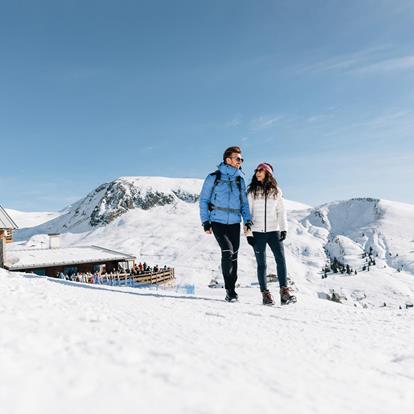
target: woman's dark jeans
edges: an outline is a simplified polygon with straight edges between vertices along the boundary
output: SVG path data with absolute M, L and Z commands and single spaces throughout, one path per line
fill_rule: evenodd
M 253 232 L 254 240 L 254 248 L 257 264 L 257 275 L 261 291 L 267 290 L 267 286 L 266 271 L 267 267 L 266 260 L 266 246 L 268 244 L 272 251 L 276 261 L 278 278 L 280 287 L 287 287 L 287 270 L 283 243 L 280 239 L 280 231 L 275 231 L 273 232 Z

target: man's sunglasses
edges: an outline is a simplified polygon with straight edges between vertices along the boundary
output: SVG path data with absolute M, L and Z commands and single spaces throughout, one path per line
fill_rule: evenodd
M 244 162 L 244 159 L 240 157 L 231 157 L 231 158 L 236 160 L 238 162 Z

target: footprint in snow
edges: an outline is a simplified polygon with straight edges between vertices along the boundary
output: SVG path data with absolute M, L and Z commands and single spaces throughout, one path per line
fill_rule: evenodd
M 409 354 L 407 355 L 401 355 L 396 357 L 391 360 L 391 362 L 395 363 L 399 363 L 404 362 L 408 360 L 414 360 L 414 354 Z
M 225 316 L 219 313 L 207 312 L 206 311 L 205 315 L 210 316 L 218 317 L 221 318 L 225 318 Z
M 247 312 L 246 314 L 250 316 L 260 317 L 264 316 L 262 314 L 251 312 Z

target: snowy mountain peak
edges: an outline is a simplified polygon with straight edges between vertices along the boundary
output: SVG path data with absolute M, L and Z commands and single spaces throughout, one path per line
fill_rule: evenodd
M 310 214 L 306 219 L 313 225 L 324 228 L 329 231 L 340 233 L 344 231 L 344 229 L 348 230 L 353 228 L 358 229 L 369 226 L 384 216 L 384 210 L 381 204 L 381 199 L 368 198 L 354 198 L 347 200 L 338 201 L 327 203 L 313 209 Z
M 87 231 L 95 227 L 106 225 L 127 212 L 134 209 L 147 210 L 157 207 L 182 203 L 194 203 L 198 201 L 203 180 L 195 179 L 180 179 L 161 177 L 121 177 L 111 182 L 102 184 L 82 199 L 67 208 L 61 216 L 42 225 L 36 231 L 49 232 L 77 232 Z
M 199 190 L 201 185 L 201 180 L 181 179 L 176 179 L 160 177 L 122 177 L 110 183 L 102 185 L 86 197 L 86 205 L 91 203 L 95 205 L 90 216 L 90 225 L 93 227 L 108 224 L 118 217 L 130 210 L 138 208 L 146 210 L 159 206 L 163 206 L 176 203 L 179 200 L 189 203 L 195 203 L 198 199 Z M 75 213 L 78 215 L 81 209 L 80 205 Z

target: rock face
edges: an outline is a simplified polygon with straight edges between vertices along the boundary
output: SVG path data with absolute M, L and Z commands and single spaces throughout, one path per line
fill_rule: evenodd
M 90 221 L 91 227 L 108 224 L 129 210 L 138 208 L 144 210 L 148 210 L 154 207 L 163 206 L 176 203 L 177 199 L 189 203 L 196 203 L 199 198 L 199 194 L 195 194 L 181 189 L 175 190 L 171 190 L 172 193 L 165 193 L 154 188 L 150 191 L 141 188 L 128 181 L 117 180 L 106 185 L 105 193 L 103 197 L 95 207 L 91 215 Z M 103 187 L 99 187 L 95 192 L 100 192 Z
M 105 226 L 129 211 L 134 209 L 149 210 L 153 208 L 180 203 L 186 203 L 195 204 L 198 200 L 203 180 L 193 179 L 178 179 L 159 177 L 122 177 L 109 183 L 102 184 L 85 197 L 66 209 L 64 214 L 42 225 L 20 232 L 20 238 L 29 237 L 33 234 L 55 232 L 61 233 L 70 232 L 77 233 L 87 231 L 100 226 Z
M 133 183 L 120 181 L 118 180 L 109 184 L 102 199 L 95 207 L 90 218 L 90 223 L 92 227 L 108 224 L 129 210 L 140 208 L 144 210 L 148 210 L 157 206 L 164 206 L 168 204 L 173 204 L 176 200 L 173 194 L 166 194 L 156 190 L 144 192 L 141 188 L 134 186 Z
M 179 180 L 160 178 L 162 182 L 158 185 L 156 178 L 149 177 L 146 179 L 143 177 L 125 177 L 99 187 L 95 190 L 95 194 L 103 193 L 90 215 L 90 225 L 93 227 L 109 224 L 118 217 L 130 210 L 135 209 L 147 210 L 156 207 L 174 204 L 180 201 L 188 203 L 196 203 L 199 198 L 199 189 L 186 185 L 189 184 L 185 179 Z M 95 198 L 93 193 L 85 198 L 91 201 Z M 168 187 L 164 186 L 169 179 L 170 183 Z

